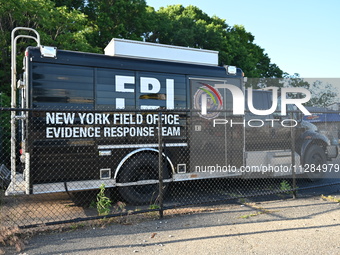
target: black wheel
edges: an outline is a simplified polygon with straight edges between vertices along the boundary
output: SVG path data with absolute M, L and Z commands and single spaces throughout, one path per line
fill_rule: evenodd
M 308 181 L 318 181 L 322 179 L 325 173 L 323 170 L 323 166 L 327 163 L 325 152 L 323 148 L 317 145 L 311 145 L 307 150 L 305 154 L 305 158 L 304 162 L 305 168 L 305 175 Z
M 145 180 L 159 180 L 158 165 L 158 155 L 154 154 L 147 154 L 145 153 L 143 154 L 136 155 L 125 163 L 120 171 L 118 179 L 118 183 L 122 183 L 135 182 Z M 154 203 L 157 199 L 159 195 L 159 184 L 158 183 L 154 184 L 125 186 L 118 187 L 118 190 L 124 200 L 129 203 L 134 204 L 150 204 Z M 163 175 L 163 179 L 167 179 L 170 178 L 168 167 L 166 162 L 164 162 Z M 164 183 L 163 189 L 164 194 L 168 185 Z

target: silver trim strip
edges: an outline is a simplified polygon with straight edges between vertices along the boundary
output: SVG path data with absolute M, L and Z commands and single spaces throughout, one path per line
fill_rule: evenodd
M 138 148 L 154 147 L 158 147 L 159 145 L 155 143 L 156 144 L 130 144 L 112 145 L 99 145 L 98 148 L 99 150 L 106 149 L 121 149 Z M 186 143 L 168 143 L 164 146 L 167 147 L 185 147 L 189 145 Z
M 157 180 L 146 180 L 134 182 L 124 183 L 116 183 L 116 181 L 112 179 L 108 179 L 106 180 L 97 180 L 77 181 L 67 182 L 67 191 L 77 191 L 92 190 L 99 189 L 100 185 L 104 184 L 106 189 L 107 188 L 115 187 L 130 186 L 145 185 L 156 184 L 160 182 Z M 53 183 L 37 184 L 33 185 L 33 194 L 40 194 L 53 193 L 66 192 L 65 185 L 62 181 L 57 183 Z M 163 180 L 164 183 L 170 183 L 174 179 L 171 178 Z
M 160 152 L 156 149 L 150 148 L 140 148 L 131 152 L 122 159 L 122 160 L 117 167 L 114 175 L 114 179 L 116 180 L 119 172 L 124 163 L 132 156 L 137 153 L 144 151 L 153 151 L 158 153 Z M 167 161 L 170 163 L 172 172 L 174 175 L 175 171 L 173 164 L 169 158 L 163 152 L 162 154 L 165 158 L 166 156 Z

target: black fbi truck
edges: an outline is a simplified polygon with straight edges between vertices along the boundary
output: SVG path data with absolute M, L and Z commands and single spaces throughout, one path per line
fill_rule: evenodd
M 24 72 L 22 80 L 16 83 L 16 58 L 12 56 L 12 108 L 18 108 L 17 97 L 21 108 L 28 111 L 12 111 L 11 182 L 5 194 L 35 194 L 59 192 L 75 192 L 98 189 L 102 183 L 107 187 L 117 187 L 123 198 L 129 202 L 138 204 L 147 203 L 156 198 L 158 190 L 159 136 L 162 136 L 163 183 L 210 178 L 250 178 L 254 172 L 263 172 L 261 167 L 277 168 L 291 164 L 291 129 L 278 124 L 287 117 L 279 117 L 280 121 L 270 122 L 264 120 L 279 118 L 273 114 L 256 118 L 262 125 L 260 129 L 245 124 L 255 117 L 250 114 L 232 115 L 233 93 L 222 86 L 233 86 L 243 91 L 245 79 L 241 69 L 230 66 L 217 66 L 217 52 L 117 39 L 113 40 L 106 49 L 105 55 L 61 50 L 40 45 L 39 35 L 34 29 L 18 28 L 12 32 L 12 48 L 15 57 L 16 40 L 22 36 L 14 37 L 17 30 L 28 30 L 36 34 L 37 47 L 27 47 L 24 59 Z M 321 165 L 338 154 L 337 146 L 330 145 L 330 140 L 302 121 L 297 119 L 295 155 L 297 165 L 310 164 Z M 254 108 L 269 109 L 272 103 L 271 92 L 253 91 Z M 292 175 L 292 168 L 288 171 L 267 171 L 272 177 Z M 217 119 L 237 123 L 233 125 L 214 125 Z M 303 174 L 303 169 L 297 169 L 296 174 Z M 20 143 L 20 157 L 16 150 Z

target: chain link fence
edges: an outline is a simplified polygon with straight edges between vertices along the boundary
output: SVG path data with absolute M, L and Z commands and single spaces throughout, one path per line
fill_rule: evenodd
M 164 210 L 181 208 L 212 203 L 222 203 L 230 200 L 276 194 L 295 196 L 298 190 L 340 184 L 338 146 L 340 123 L 339 112 L 319 112 L 297 121 L 293 112 L 286 118 L 274 119 L 268 116 L 255 117 L 248 114 L 243 118 L 224 111 L 216 111 L 213 117 L 203 119 L 199 112 L 182 110 L 161 112 L 156 110 L 130 111 L 90 111 L 81 109 L 61 110 L 46 109 L 42 110 L 30 109 L 26 110 L 0 109 L 0 177 L 1 193 L 0 208 L 1 212 L 0 224 L 4 226 L 32 227 L 41 224 L 53 224 L 139 213 L 150 211 L 158 211 L 162 217 Z

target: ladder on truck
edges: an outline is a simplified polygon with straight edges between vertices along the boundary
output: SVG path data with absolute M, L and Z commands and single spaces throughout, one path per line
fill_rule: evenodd
M 17 121 L 20 120 L 24 120 L 26 117 L 22 112 L 21 115 L 17 115 L 17 89 L 22 88 L 26 85 L 21 81 L 16 81 L 17 71 L 17 64 L 16 60 L 17 50 L 17 41 L 22 38 L 31 39 L 36 42 L 38 47 L 41 47 L 40 40 L 40 35 L 35 29 L 23 27 L 18 27 L 13 29 L 11 35 L 11 108 L 12 108 L 10 121 L 11 125 L 11 164 L 10 177 L 11 181 L 7 189 L 5 194 L 10 195 L 29 194 L 29 168 L 27 167 L 23 170 L 23 173 L 18 173 L 16 167 L 17 162 L 16 143 Z M 16 35 L 16 31 L 27 31 L 35 36 L 24 34 Z M 28 156 L 25 160 L 25 167 L 28 166 L 27 161 L 29 160 Z M 22 93 L 22 97 L 24 97 L 24 93 Z

